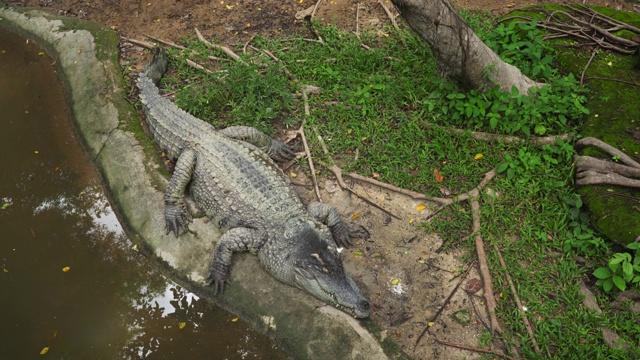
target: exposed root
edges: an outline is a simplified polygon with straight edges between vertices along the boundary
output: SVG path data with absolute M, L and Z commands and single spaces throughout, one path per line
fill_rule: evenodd
M 570 133 L 558 135 L 552 135 L 544 137 L 531 137 L 530 139 L 526 139 L 515 136 L 496 134 L 484 132 L 479 132 L 471 131 L 431 124 L 427 124 L 425 128 L 430 129 L 435 128 L 440 129 L 450 134 L 459 135 L 469 134 L 473 138 L 477 140 L 492 142 L 502 142 L 506 144 L 521 143 L 528 143 L 535 146 L 552 145 L 556 144 L 557 139 L 560 139 L 566 142 L 573 138 L 574 134 Z
M 589 185 L 604 184 L 628 187 L 640 188 L 640 164 L 621 151 L 602 141 L 595 138 L 590 137 L 579 140 L 576 144 L 577 149 L 587 146 L 591 146 L 596 147 L 605 152 L 621 164 L 588 156 L 575 156 L 574 160 L 576 167 L 576 185 Z

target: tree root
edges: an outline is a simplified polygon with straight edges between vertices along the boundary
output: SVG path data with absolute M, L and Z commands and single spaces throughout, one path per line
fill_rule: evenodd
M 590 137 L 579 140 L 576 144 L 576 148 L 578 149 L 588 146 L 593 146 L 607 153 L 622 164 L 587 156 L 574 156 L 574 160 L 576 167 L 576 185 L 589 185 L 604 184 L 640 188 L 640 164 L 621 151 L 602 141 L 595 138 Z
M 536 146 L 551 145 L 555 145 L 558 138 L 566 142 L 576 135 L 572 133 L 557 135 L 552 135 L 544 137 L 531 137 L 530 139 L 526 139 L 515 136 L 505 135 L 483 132 L 478 132 L 442 126 L 429 123 L 425 125 L 427 129 L 431 129 L 435 128 L 440 129 L 448 133 L 456 135 L 463 135 L 468 133 L 474 139 L 482 141 L 495 142 L 499 141 L 507 144 L 528 143 Z

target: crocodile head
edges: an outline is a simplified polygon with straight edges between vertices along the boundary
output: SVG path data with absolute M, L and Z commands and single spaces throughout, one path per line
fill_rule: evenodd
M 305 226 L 298 226 L 295 232 L 295 241 L 288 242 L 295 245 L 295 250 L 291 251 L 290 263 L 293 267 L 293 277 L 294 285 L 308 292 L 323 301 L 333 305 L 358 318 L 365 318 L 369 316 L 371 311 L 369 301 L 364 297 L 356 284 L 346 271 L 340 258 L 336 245 L 328 231 L 324 231 L 308 224 Z

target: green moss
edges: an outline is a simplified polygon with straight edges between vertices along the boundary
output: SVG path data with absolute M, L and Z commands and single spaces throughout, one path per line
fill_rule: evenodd
M 640 76 L 633 69 L 633 56 L 616 54 L 600 51 L 592 60 L 585 75 L 585 83 L 590 92 L 587 107 L 591 112 L 585 118 L 581 128 L 581 137 L 595 137 L 621 150 L 631 156 L 639 157 L 640 145 L 624 131 L 640 127 L 640 109 L 637 105 L 640 94 L 640 87 L 611 79 L 617 79 L 633 83 L 640 83 Z M 633 241 L 640 232 L 640 212 L 635 209 L 637 203 L 633 201 L 640 196 L 640 191 L 614 186 L 601 185 L 581 187 L 578 191 L 591 213 L 594 226 L 604 235 L 617 243 L 626 244 Z M 573 40 L 564 38 L 552 41 L 558 45 L 556 57 L 560 68 L 580 78 L 592 53 L 576 47 L 567 47 L 566 44 L 573 44 Z M 604 7 L 592 7 L 598 12 L 636 27 L 640 27 L 640 15 Z M 537 6 L 511 13 L 504 18 L 510 18 L 515 15 L 524 17 L 541 19 L 547 16 L 534 10 L 541 7 Z M 586 148 L 581 154 L 608 159 L 610 156 L 596 149 Z M 567 10 L 566 7 L 558 5 L 543 5 L 546 10 Z M 615 35 L 627 38 L 636 35 L 626 30 L 620 30 Z

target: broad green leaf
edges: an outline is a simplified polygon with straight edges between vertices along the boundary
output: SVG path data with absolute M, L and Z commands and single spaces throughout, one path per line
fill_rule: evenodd
M 612 275 L 612 273 L 608 268 L 602 267 L 594 271 L 593 274 L 596 278 L 601 279 L 606 279 L 611 277 Z
M 623 291 L 626 289 L 626 281 L 621 277 L 617 275 L 614 275 L 612 278 L 613 282 L 616 286 L 619 289 Z

